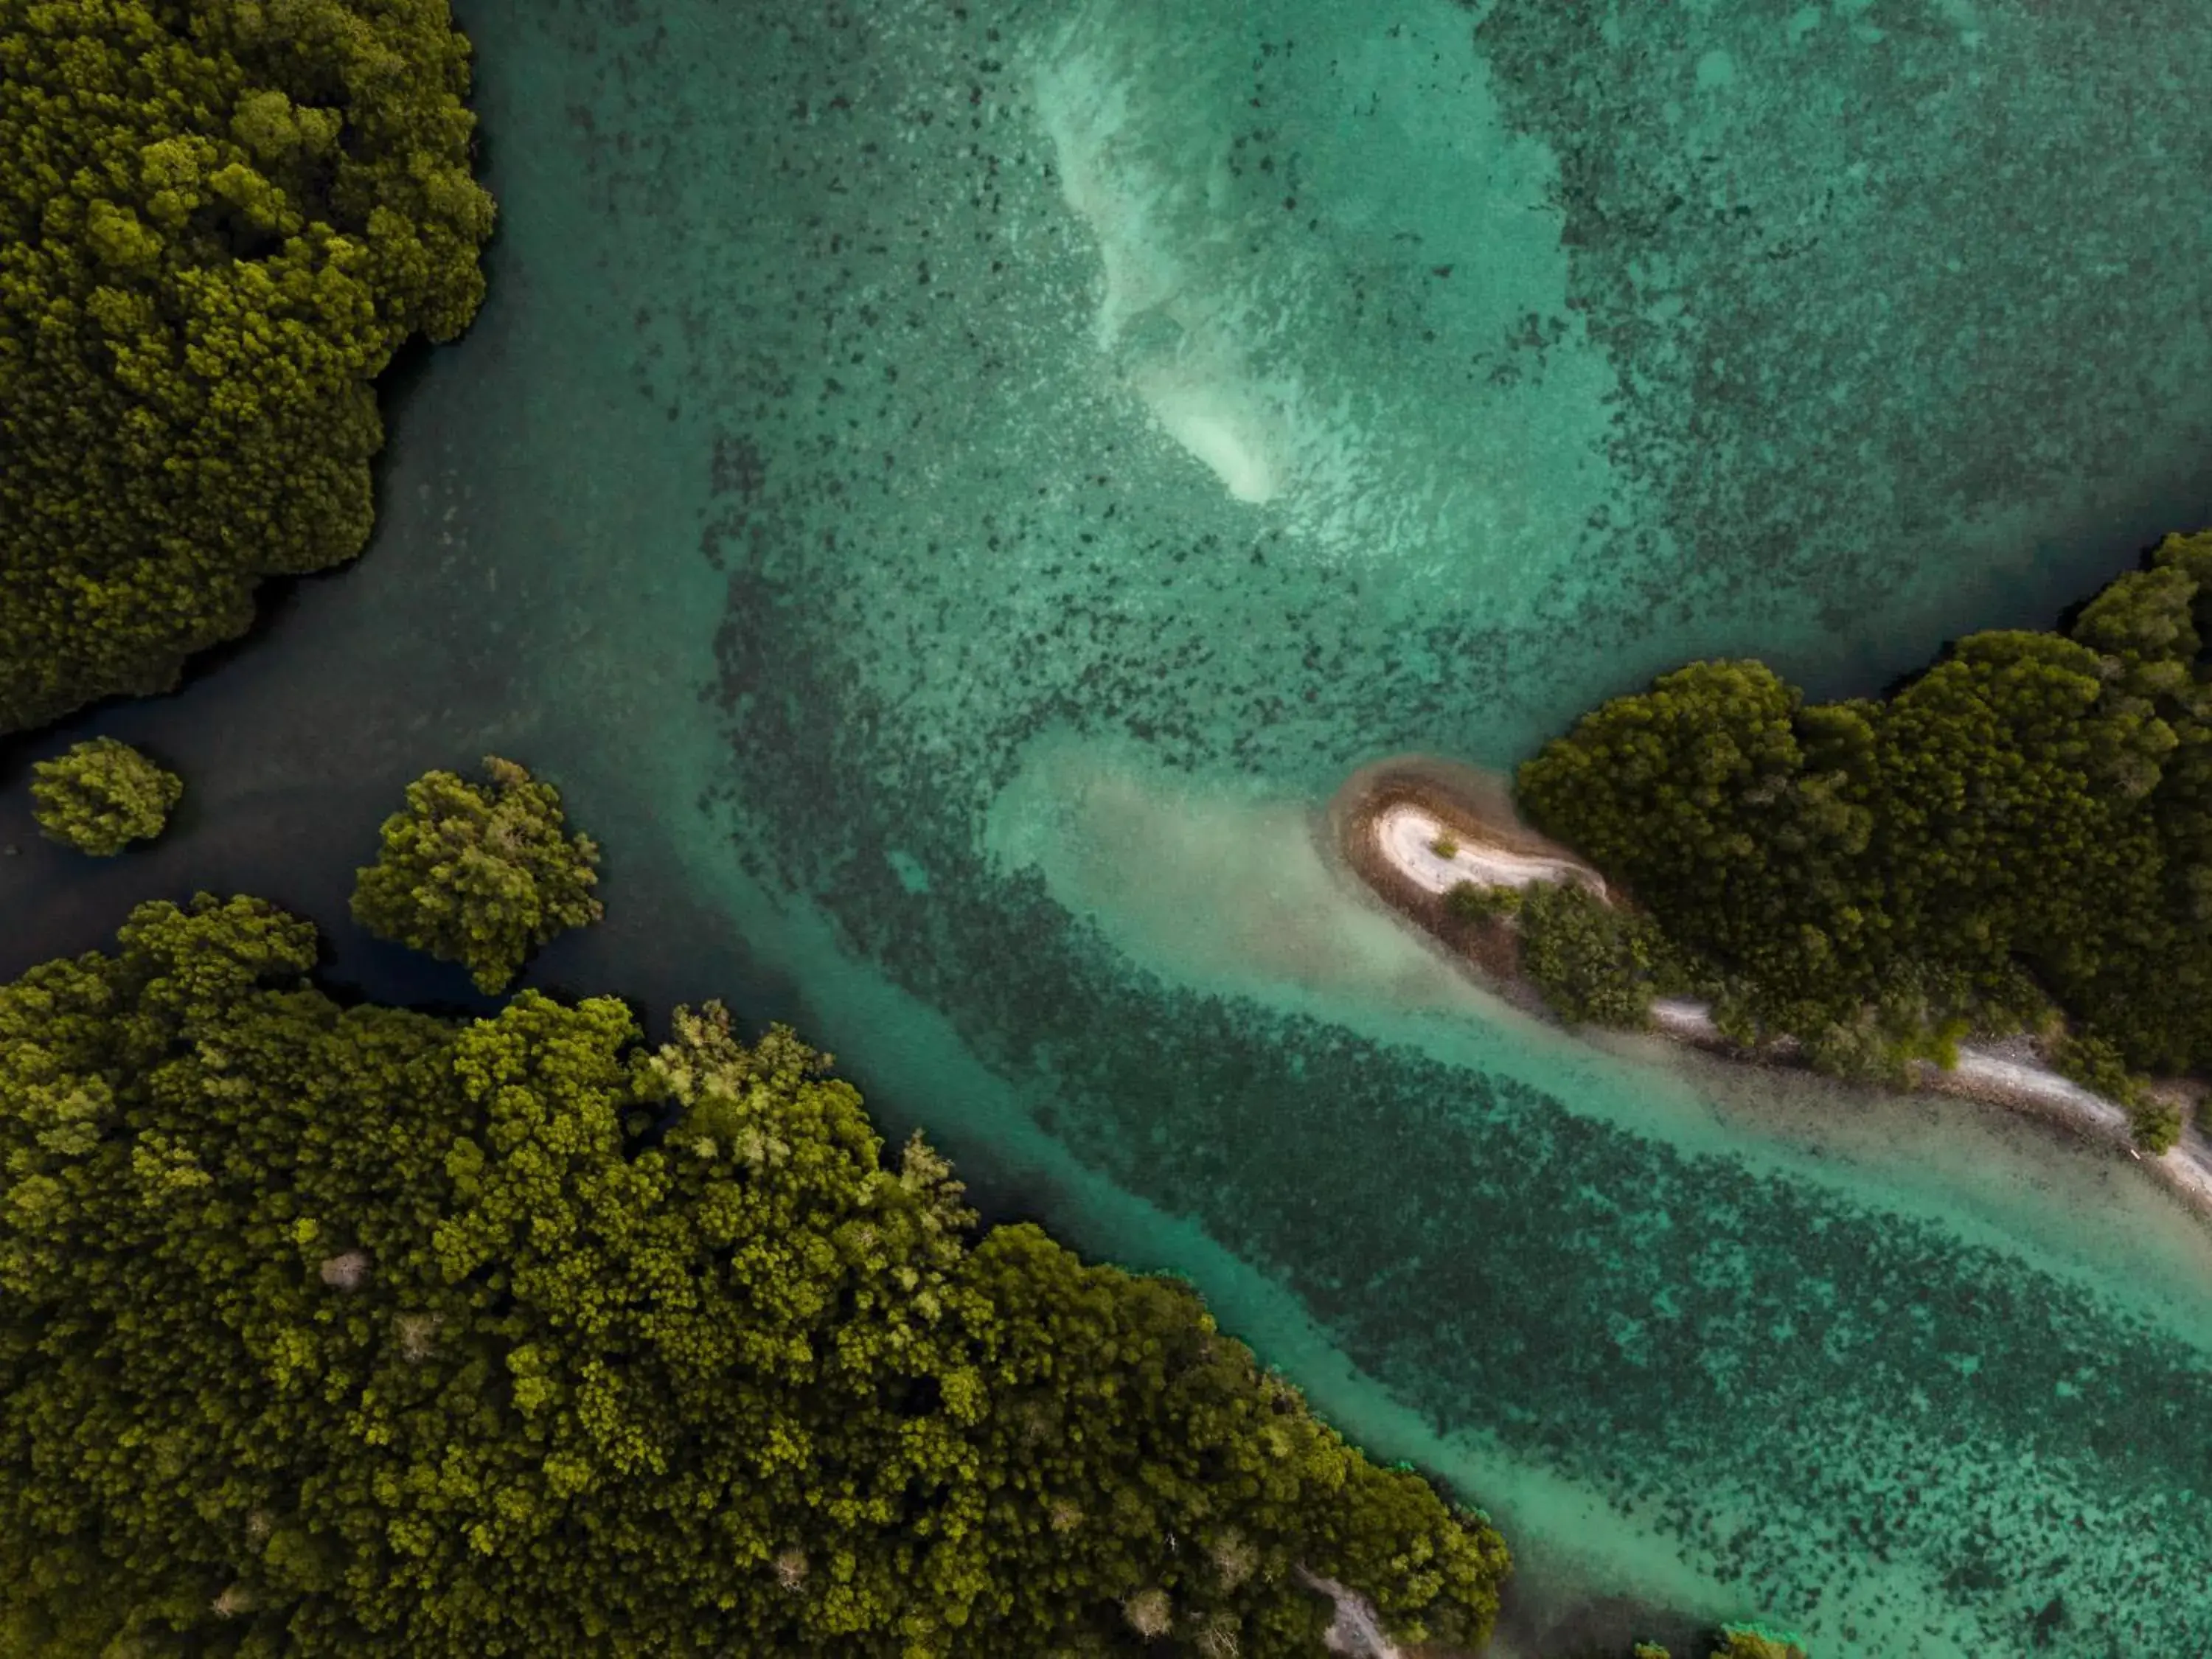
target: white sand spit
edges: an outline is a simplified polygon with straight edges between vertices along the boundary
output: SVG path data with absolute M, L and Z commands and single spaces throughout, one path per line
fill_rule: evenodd
M 1473 839 L 1449 827 L 1419 806 L 1402 802 L 1386 806 L 1373 820 L 1376 845 L 1396 871 L 1429 892 L 1443 894 L 1462 881 L 1480 885 L 1521 887 L 1541 882 L 1581 881 L 1602 896 L 1605 884 L 1589 867 L 1571 860 L 1520 853 Z M 1456 848 L 1448 858 L 1435 850 L 1439 841 L 1447 841 Z

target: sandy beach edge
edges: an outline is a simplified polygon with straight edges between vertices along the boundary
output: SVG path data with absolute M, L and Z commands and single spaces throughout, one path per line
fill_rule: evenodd
M 1479 768 L 1428 757 L 1403 755 L 1361 768 L 1340 787 L 1326 809 L 1328 836 L 1338 856 L 1388 905 L 1433 936 L 1488 989 L 1522 1010 L 1549 1016 L 1544 1000 L 1518 967 L 1516 949 L 1506 930 L 1461 922 L 1448 912 L 1439 884 L 1442 862 L 1410 849 L 1404 823 L 1433 822 L 1459 846 L 1452 862 L 1475 880 L 1487 869 L 1508 883 L 1529 879 L 1539 865 L 1576 873 L 1602 892 L 1600 874 L 1566 848 L 1541 836 L 1520 818 L 1506 778 Z M 1955 1069 L 1917 1064 L 1911 1088 L 1970 1098 L 2014 1109 L 2128 1155 L 2212 1224 L 2212 1147 L 2191 1123 L 2176 1146 L 2163 1155 L 2148 1156 L 2136 1148 L 2126 1110 L 2057 1073 L 2018 1042 L 2002 1045 L 1962 1044 Z M 1721 1034 L 1703 1004 L 1662 998 L 1653 1005 L 1650 1033 L 1748 1066 L 1789 1066 L 1788 1055 L 1749 1054 Z M 1487 864 L 1486 851 L 1504 855 Z

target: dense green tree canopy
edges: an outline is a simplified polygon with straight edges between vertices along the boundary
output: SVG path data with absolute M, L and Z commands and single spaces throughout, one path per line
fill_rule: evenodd
M 599 850 L 587 836 L 566 835 L 559 793 L 511 761 L 487 757 L 488 785 L 471 784 L 449 771 L 431 771 L 408 787 L 406 809 L 384 822 L 378 861 L 359 870 L 350 908 L 355 919 L 376 934 L 470 967 L 478 988 L 494 994 L 505 988 L 532 951 L 567 929 L 599 921 L 603 907 L 592 895 Z
M 313 930 L 256 900 L 137 910 L 113 952 L 46 964 L 0 990 L 0 1651 L 22 1656 L 976 1655 L 981 1659 L 1127 1651 L 1310 1656 L 1332 1612 L 1305 1572 L 1363 1591 L 1401 1637 L 1472 1644 L 1487 1629 L 1506 1559 L 1495 1533 L 1410 1474 L 1369 1464 L 1213 1325 L 1184 1286 L 1084 1264 L 1030 1226 L 975 1236 L 950 1171 L 918 1139 L 889 1170 L 855 1093 L 787 1030 L 746 1045 L 711 1004 L 649 1053 L 623 1004 L 521 996 L 495 1017 L 465 1024 L 331 1000 L 310 984 Z
M 35 819 L 46 836 L 96 857 L 119 854 L 130 842 L 158 836 L 184 792 L 182 781 L 130 745 L 112 738 L 99 738 L 76 744 L 60 756 L 33 766 L 32 787 Z
M 491 230 L 492 204 L 471 177 L 467 50 L 442 0 L 0 0 L 0 732 L 36 726 L 100 696 L 169 687 L 186 653 L 244 630 L 261 577 L 323 568 L 359 552 L 371 525 L 369 460 L 382 438 L 371 381 L 410 335 L 449 338 L 466 325 L 483 294 L 477 253 Z
M 1553 1012 L 1571 1024 L 1589 1024 L 1635 1029 L 1647 1024 L 1654 994 L 1663 988 L 1664 967 L 1658 958 L 1661 942 L 1649 921 L 1607 903 L 1578 883 L 1539 883 L 1522 890 L 1516 908 L 1521 964 Z
M 1521 769 L 1521 799 L 1536 823 L 1586 854 L 1699 958 L 1723 1001 L 1749 1026 L 1795 1032 L 1836 1070 L 1874 1069 L 1916 1046 L 1934 1053 L 1969 1020 L 2017 1027 L 2057 1006 L 2125 1066 L 2180 1072 L 2212 1063 L 2212 678 L 2200 650 L 2212 612 L 2212 535 L 2168 538 L 2147 565 L 2106 587 L 2063 633 L 1993 632 L 1967 637 L 1943 660 L 1885 701 L 1811 705 L 1758 662 L 1695 663 L 1593 712 Z

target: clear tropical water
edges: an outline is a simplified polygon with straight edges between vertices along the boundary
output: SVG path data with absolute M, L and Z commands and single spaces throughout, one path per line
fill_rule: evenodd
M 611 852 L 608 925 L 549 951 L 535 982 L 795 1016 L 863 1080 L 889 1124 L 922 1123 L 985 1188 L 1114 1260 L 1178 1271 L 1378 1455 L 1412 1458 L 1498 1515 L 1525 1562 L 1524 1629 L 1587 1591 L 1797 1626 L 1828 1656 L 2212 1651 L 2212 1245 L 2132 1169 L 1978 1108 L 1859 1098 L 1633 1044 L 1582 1044 L 1489 1002 L 1363 895 L 1318 849 L 1317 812 L 1352 768 L 1407 750 L 1507 764 L 1592 701 L 1687 656 L 1757 650 L 1820 689 L 1872 688 L 1966 626 L 2044 621 L 2165 527 L 2211 519 L 2212 352 L 2202 273 L 2212 233 L 2211 32 L 2181 0 L 1842 0 L 1825 5 L 1167 0 L 463 4 L 503 218 L 489 306 L 467 340 L 410 371 L 395 402 L 378 544 L 356 571 L 302 588 L 274 631 L 173 699 L 92 718 L 182 764 L 194 791 L 179 831 L 147 854 L 91 870 L 31 841 L 17 791 L 0 811 L 3 968 L 98 942 L 134 896 L 204 884 L 269 891 L 325 922 L 341 980 L 459 1002 L 464 981 L 363 941 L 343 922 L 345 884 L 406 776 L 496 750 L 548 772 Z

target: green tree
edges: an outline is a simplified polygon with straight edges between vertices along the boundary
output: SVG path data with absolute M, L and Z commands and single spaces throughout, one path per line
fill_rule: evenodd
M 1455 920 L 1474 925 L 1517 916 L 1522 906 L 1522 890 L 1509 886 L 1484 886 L 1466 879 L 1456 883 L 1443 895 L 1443 909 Z
M 1639 1029 L 1648 1024 L 1657 961 L 1652 932 L 1639 918 L 1598 897 L 1578 882 L 1535 884 L 1522 890 L 1518 913 L 1522 964 L 1554 1012 L 1569 1023 Z
M 1717 1638 L 1711 1659 L 1809 1659 L 1809 1653 L 1793 1638 L 1773 1636 L 1757 1626 L 1730 1626 L 1724 1627 Z M 1633 1649 L 1632 1659 L 1670 1659 L 1668 1649 L 1658 1644 L 1638 1643 Z
M 1520 769 L 1520 796 L 1536 822 L 1571 842 L 1691 949 L 1753 974 L 1778 999 L 1832 998 L 1840 978 L 1868 952 L 1863 860 L 1874 819 L 1867 799 L 1875 786 L 1875 745 L 1865 708 L 1849 703 L 1806 712 L 1800 694 L 1758 662 L 1698 663 L 1661 678 L 1648 694 L 1607 702 Z
M 458 1024 L 378 1006 L 339 1007 L 311 984 L 314 932 L 264 902 L 208 899 L 135 911 L 113 951 L 45 964 L 0 990 L 0 1641 L 9 1655 L 576 1655 L 1005 1656 L 1137 1651 L 1154 1630 L 1184 1652 L 1313 1653 L 1332 1611 L 1304 1576 L 1331 1577 L 1370 1597 L 1399 1640 L 1474 1646 L 1486 1636 L 1507 1560 L 1495 1531 L 1408 1474 L 1369 1463 L 1214 1325 L 1186 1286 L 1083 1263 L 1031 1226 L 976 1236 L 950 1169 L 918 1138 L 889 1166 L 857 1095 L 787 1030 L 743 1042 L 719 1007 L 676 1013 L 671 1042 L 648 1052 L 623 1004 L 521 994 L 494 1018 Z
M 372 381 L 409 336 L 449 339 L 469 322 L 483 291 L 477 256 L 493 224 L 491 199 L 471 179 L 467 46 L 437 0 L 0 0 L 0 732 L 37 726 L 100 696 L 171 688 L 186 654 L 244 630 L 262 577 L 322 569 L 360 551 L 372 521 L 369 460 L 382 441 Z
M 2159 862 L 2153 824 L 2138 804 L 2159 770 L 2147 744 L 2130 745 L 2128 716 L 2116 709 L 2096 653 L 2055 635 L 2009 632 L 1970 635 L 1949 658 L 1897 696 L 1881 725 L 1884 793 L 1881 840 L 1887 921 L 1923 957 L 1989 970 L 2017 954 L 2062 983 L 2094 964 L 2114 902 L 2133 910 L 2155 902 Z
M 1729 1626 L 1724 1627 L 1711 1659 L 1810 1659 L 1807 1650 L 1792 1638 L 1772 1634 L 1758 1626 Z
M 2095 1035 L 2068 1034 L 2053 1047 L 2053 1067 L 2063 1075 L 2118 1105 L 2127 1113 L 2136 1145 L 2157 1156 L 2178 1143 L 2184 1122 L 2181 1107 L 2149 1089 L 2147 1079 L 2129 1069 L 2116 1043 Z
M 2121 1069 L 2183 1071 L 2212 1063 L 2212 674 L 2200 659 L 2212 616 L 2212 535 L 2167 538 L 2145 564 L 2096 594 L 2064 631 L 1976 634 L 1886 701 L 1811 705 L 1758 663 L 1695 664 L 1593 711 L 1521 769 L 1522 803 L 1543 829 L 1578 848 L 1646 907 L 1674 943 L 1707 962 L 1724 986 L 1731 1030 L 1796 1035 L 1815 1062 L 1844 1074 L 1894 1079 L 1906 1060 L 1945 1057 L 1968 1026 L 2005 1031 L 2041 1025 L 2054 1003 L 2082 1036 L 2110 1043 Z M 2169 1113 L 2156 1109 L 2138 1127 L 2153 1141 L 2170 1133 Z
M 567 929 L 599 921 L 604 909 L 592 895 L 599 850 L 587 836 L 565 835 L 559 793 L 512 762 L 488 756 L 489 786 L 471 784 L 450 771 L 430 771 L 408 787 L 406 810 L 385 820 L 378 861 L 359 870 L 350 906 L 355 920 L 378 935 L 469 967 L 479 988 L 491 994 L 503 989 L 532 951 Z
M 182 781 L 127 744 L 100 737 L 76 744 L 59 757 L 33 765 L 32 789 L 35 819 L 46 836 L 96 857 L 120 854 L 130 842 L 158 836 L 184 792 Z

